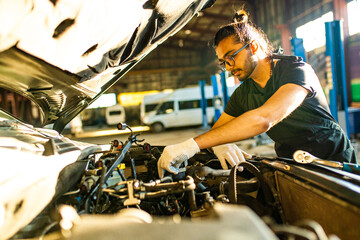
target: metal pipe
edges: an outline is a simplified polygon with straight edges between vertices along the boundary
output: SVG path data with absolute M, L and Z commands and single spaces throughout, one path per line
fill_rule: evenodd
M 190 190 L 192 191 L 189 191 L 186 193 L 188 198 L 188 200 L 190 211 L 194 211 L 197 210 L 196 201 L 195 195 L 195 191 L 194 190 Z

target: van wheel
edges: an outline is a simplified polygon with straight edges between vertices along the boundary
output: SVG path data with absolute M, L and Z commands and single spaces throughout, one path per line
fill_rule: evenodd
M 152 132 L 158 133 L 164 131 L 165 129 L 164 125 L 161 123 L 157 122 L 157 123 L 152 124 L 150 128 Z

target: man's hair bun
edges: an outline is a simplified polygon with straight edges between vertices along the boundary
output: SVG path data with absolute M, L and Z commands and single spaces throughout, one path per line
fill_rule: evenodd
M 245 10 L 242 9 L 242 10 L 237 11 L 234 16 L 233 19 L 234 23 L 238 24 L 247 23 L 248 21 L 248 15 Z
M 253 40 L 257 40 L 259 42 L 261 49 L 265 52 L 267 56 L 272 56 L 273 51 L 274 49 L 271 43 L 265 33 L 259 28 L 254 24 L 252 22 L 249 18 L 248 12 L 244 10 L 244 4 L 239 10 L 235 10 L 234 13 L 232 22 L 228 24 L 221 27 L 217 32 L 214 38 L 213 44 L 215 48 L 217 47 L 222 40 L 231 37 L 235 43 L 242 43 L 244 44 L 249 43 Z

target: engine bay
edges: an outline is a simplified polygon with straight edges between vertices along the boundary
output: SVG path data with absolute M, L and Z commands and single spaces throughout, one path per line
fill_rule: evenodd
M 157 170 L 157 162 L 161 155 L 164 146 L 152 146 L 135 133 L 125 124 L 118 124 L 118 130 L 130 129 L 131 133 L 125 143 L 115 139 L 111 143 L 110 149 L 105 151 L 95 147 L 83 151 L 82 157 L 62 170 L 58 178 L 55 195 L 47 207 L 30 223 L 14 235 L 12 239 L 36 238 L 43 239 L 114 239 L 120 234 L 126 239 L 138 237 L 142 239 L 167 238 L 165 232 L 172 231 L 172 239 L 195 238 L 220 239 L 221 230 L 233 238 L 244 237 L 248 239 L 347 239 L 360 235 L 356 230 L 344 231 L 342 225 L 348 222 L 360 222 L 359 194 L 360 181 L 357 175 L 322 167 L 317 165 L 305 167 L 294 162 L 290 159 L 262 157 L 254 157 L 246 162 L 242 162 L 228 170 L 223 170 L 219 161 L 214 154 L 206 150 L 201 151 L 182 165 L 178 174 L 166 174 L 160 180 Z M 335 210 L 330 213 L 326 208 L 330 203 Z M 339 214 L 343 215 L 335 221 L 329 219 Z M 132 225 L 143 222 L 143 225 Z

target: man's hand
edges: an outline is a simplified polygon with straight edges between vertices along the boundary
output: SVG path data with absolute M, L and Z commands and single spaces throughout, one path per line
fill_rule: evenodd
M 237 163 L 245 161 L 245 159 L 250 159 L 252 156 L 238 148 L 237 145 L 233 144 L 223 144 L 225 145 L 221 145 L 213 147 L 212 148 L 213 151 L 220 161 L 221 165 L 223 169 L 228 169 L 226 162 L 227 161 L 232 167 L 236 165 Z
M 181 163 L 195 155 L 197 152 L 201 152 L 197 144 L 194 140 L 195 139 L 191 138 L 181 143 L 173 145 L 170 145 L 164 148 L 163 152 L 159 160 L 158 161 L 158 174 L 161 179 L 164 175 L 165 170 L 171 173 L 177 174 L 178 173 L 178 169 L 181 164 Z

